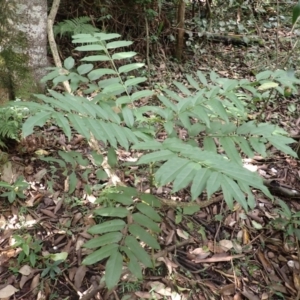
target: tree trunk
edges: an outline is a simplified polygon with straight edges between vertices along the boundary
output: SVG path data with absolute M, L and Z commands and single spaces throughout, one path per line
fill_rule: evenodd
M 17 28 L 24 33 L 26 38 L 27 44 L 25 49 L 23 53 L 27 55 L 28 59 L 28 66 L 31 71 L 37 87 L 41 87 L 40 80 L 47 74 L 45 69 L 49 64 L 47 58 L 47 0 L 17 0 L 18 6 L 17 12 L 19 20 Z
M 179 0 L 178 7 L 177 23 L 178 31 L 177 38 L 176 55 L 176 59 L 177 57 L 178 61 L 181 61 L 183 52 L 184 44 L 184 35 L 185 29 L 184 31 L 185 12 L 185 1 L 183 0 Z
M 10 6 L 6 5 L 7 0 L 0 0 L 0 5 L 2 10 L 0 13 L 0 26 L 0 37 L 2 37 L 0 41 L 0 96 L 4 90 L 9 98 L 5 100 L 12 100 L 15 98 L 29 99 L 33 93 L 38 93 L 42 91 L 44 87 L 40 82 L 41 79 L 46 73 L 45 67 L 49 66 L 47 58 L 47 0 L 10 0 Z M 5 102 L 3 98 L 0 101 Z

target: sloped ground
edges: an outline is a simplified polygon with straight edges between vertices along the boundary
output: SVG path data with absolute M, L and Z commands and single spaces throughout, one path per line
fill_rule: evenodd
M 98 192 L 110 179 L 97 179 L 97 168 L 89 158 L 90 146 L 76 133 L 70 143 L 58 128 L 50 125 L 29 137 L 18 146 L 10 150 L 7 167 L 2 171 L 1 180 L 9 181 L 22 174 L 30 185 L 25 191 L 25 199 L 16 199 L 11 205 L 4 196 L 1 201 L 0 264 L 0 299 L 13 294 L 18 299 L 191 299 L 299 299 L 300 262 L 298 244 L 299 233 L 297 228 L 298 220 L 300 184 L 299 160 L 286 156 L 270 147 L 268 158 L 256 157 L 245 162 L 249 168 L 255 169 L 266 180 L 271 191 L 275 196 L 274 203 L 258 191 L 254 191 L 257 205 L 255 209 L 247 214 L 237 204 L 231 212 L 223 201 L 222 195 L 216 195 L 218 201 L 202 208 L 200 212 L 190 215 L 183 215 L 180 207 L 163 206 L 160 239 L 162 251 L 155 254 L 158 266 L 153 270 L 145 270 L 145 279 L 141 283 L 126 275 L 115 290 L 109 292 L 99 283 L 105 268 L 105 262 L 87 267 L 80 264 L 88 252 L 80 246 L 91 237 L 86 230 L 96 223 L 91 214 L 98 204 L 94 203 Z M 281 67 L 291 49 L 291 43 L 295 38 L 290 33 L 291 26 L 283 23 L 278 30 L 268 16 L 264 16 L 265 20 L 253 25 L 265 41 L 265 46 L 252 45 L 247 48 L 230 44 L 218 43 L 208 41 L 202 45 L 202 54 L 189 54 L 184 65 L 161 62 L 155 70 L 156 89 L 168 78 L 167 86 L 172 79 L 184 81 L 183 73 L 200 69 L 204 72 L 214 70 L 222 76 L 230 78 L 251 78 L 253 73 L 275 67 L 276 63 Z M 288 98 L 279 98 L 269 103 L 264 115 L 266 120 L 280 125 L 296 138 L 300 135 L 300 105 L 297 94 Z M 135 153 L 120 150 L 118 154 L 119 164 L 116 171 L 122 182 L 147 192 L 150 179 L 142 177 L 138 168 L 133 168 L 130 173 L 125 172 L 124 163 L 135 159 Z M 84 169 L 76 166 L 77 181 L 72 188 L 74 192 L 70 196 L 66 191 L 70 189 L 66 176 L 66 170 L 71 170 L 71 163 L 64 165 L 58 151 L 67 149 L 82 153 L 86 160 Z M 57 255 L 63 252 L 68 253 L 67 261 L 57 266 L 48 258 L 50 254 Z M 189 190 L 184 190 L 171 198 L 183 203 L 189 199 Z M 249 118 L 256 118 L 263 104 L 259 103 L 250 103 L 253 112 Z M 14 234 L 22 237 L 17 248 L 10 247 Z M 170 186 L 154 191 L 158 196 L 170 194 Z M 292 65 L 297 63 L 297 48 L 295 47 L 288 62 Z M 94 188 L 92 196 L 88 196 L 85 190 L 86 184 Z M 40 155 L 56 158 L 56 161 L 45 161 L 40 159 Z M 24 257 L 19 256 L 22 249 L 28 255 Z M 294 233 L 289 235 L 291 228 L 295 228 Z M 90 292 L 94 288 L 96 293 Z

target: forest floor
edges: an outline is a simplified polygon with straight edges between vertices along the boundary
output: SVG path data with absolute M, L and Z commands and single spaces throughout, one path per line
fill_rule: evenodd
M 269 187 L 276 199 L 272 201 L 258 191 L 253 191 L 257 204 L 255 209 L 246 214 L 238 204 L 231 212 L 221 197 L 219 202 L 211 204 L 192 215 L 184 215 L 180 208 L 164 207 L 162 213 L 161 232 L 159 238 L 165 250 L 157 260 L 157 267 L 152 270 L 145 270 L 143 282 L 124 277 L 114 291 L 108 291 L 99 285 L 106 263 L 86 267 L 80 264 L 87 253 L 80 247 L 90 236 L 86 229 L 95 224 L 92 213 L 96 206 L 94 195 L 87 195 L 84 190 L 84 184 L 102 187 L 106 184 L 106 178 L 99 182 L 96 176 L 80 177 L 71 196 L 65 192 L 69 189 L 66 168 L 58 154 L 60 150 L 76 151 L 86 155 L 87 164 L 93 175 L 98 171 L 88 159 L 89 145 L 80 135 L 74 134 L 70 142 L 56 126 L 43 128 L 9 151 L 9 163 L 1 173 L 1 181 L 8 181 L 21 175 L 25 177 L 28 186 L 24 191 L 26 199 L 16 198 L 12 205 L 2 197 L 0 223 L 0 299 L 9 299 L 9 295 L 14 295 L 15 299 L 159 299 L 224 299 L 228 300 L 251 299 L 300 299 L 300 262 L 298 241 L 300 234 L 297 229 L 300 206 L 298 197 L 286 196 L 285 191 L 300 194 L 300 161 L 270 148 L 266 158 L 258 156 L 244 161 L 248 167 L 254 169 L 270 183 Z M 223 77 L 254 80 L 254 74 L 269 69 L 293 67 L 298 65 L 298 48 L 293 49 L 293 43 L 299 38 L 291 33 L 291 22 L 283 23 L 279 28 L 275 26 L 276 18 L 268 17 L 253 26 L 260 39 L 264 40 L 264 45 L 254 44 L 248 46 L 205 40 L 194 43 L 185 53 L 185 61 L 181 64 L 160 59 L 154 62 L 150 84 L 156 91 L 176 80 L 185 83 L 185 74 L 191 74 L 200 69 L 204 74 L 214 71 Z M 263 115 L 264 120 L 279 125 L 296 138 L 300 136 L 300 105 L 297 94 L 286 98 L 279 97 L 269 102 Z M 133 173 L 124 172 L 124 165 L 132 159 L 132 153 L 119 149 L 117 173 L 122 182 L 146 191 L 149 186 L 149 180 L 140 176 L 138 167 Z M 249 103 L 249 119 L 255 119 L 264 106 L 263 102 Z M 58 256 L 64 252 L 69 257 L 64 263 L 56 265 L 49 261 L 49 255 Z M 171 199 L 183 202 L 188 201 L 190 195 L 188 190 L 182 190 Z M 158 196 L 170 194 L 171 188 L 167 186 L 154 191 Z M 39 155 L 51 156 L 57 160 L 41 160 Z M 19 247 L 10 247 L 12 237 L 17 241 Z M 79 168 L 76 172 L 83 174 L 85 170 Z M 89 293 L 93 288 L 97 290 L 96 294 Z M 296 228 L 291 235 L 290 228 Z

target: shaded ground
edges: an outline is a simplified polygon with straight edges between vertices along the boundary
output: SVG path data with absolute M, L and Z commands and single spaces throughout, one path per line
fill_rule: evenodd
M 268 180 L 269 188 L 276 197 L 273 203 L 257 191 L 253 191 L 256 198 L 256 208 L 247 214 L 237 205 L 232 213 L 221 198 L 194 215 L 183 215 L 180 207 L 163 206 L 162 211 L 163 218 L 159 240 L 163 250 L 156 255 L 158 267 L 153 270 L 145 270 L 145 278 L 142 283 L 125 276 L 115 291 L 109 292 L 99 285 L 106 263 L 86 267 L 80 264 L 88 252 L 80 246 L 91 237 L 86 231 L 96 221 L 91 217 L 99 191 L 109 179 L 97 177 L 97 168 L 89 158 L 90 146 L 78 135 L 74 134 L 70 144 L 57 127 L 49 126 L 29 137 L 18 146 L 10 150 L 9 164 L 2 174 L 2 180 L 23 175 L 30 186 L 25 191 L 26 199 L 16 199 L 11 205 L 5 198 L 1 201 L 0 266 L 0 289 L 8 284 L 20 290 L 15 294 L 16 299 L 119 299 L 185 299 L 299 299 L 300 266 L 298 239 L 298 215 L 291 215 L 299 211 L 300 186 L 299 160 L 288 157 L 270 147 L 268 158 L 257 157 L 244 162 L 250 168 L 254 168 L 264 179 Z M 260 22 L 254 21 L 253 26 L 247 26 L 247 30 L 256 30 L 258 36 L 265 41 L 265 46 L 251 45 L 247 47 L 202 40 L 201 50 L 196 53 L 187 52 L 185 62 L 181 66 L 175 63 L 158 61 L 151 83 L 158 91 L 174 79 L 184 82 L 184 74 L 201 69 L 204 73 L 213 70 L 226 78 L 252 78 L 253 74 L 268 68 L 290 67 L 297 63 L 297 47 L 288 55 L 295 36 L 290 34 L 291 26 L 283 21 L 279 28 L 274 25 L 273 16 L 265 15 Z M 279 98 L 269 103 L 264 115 L 266 120 L 280 125 L 292 135 L 298 137 L 300 132 L 300 105 L 297 94 L 288 98 Z M 119 149 L 118 156 L 119 163 L 116 172 L 123 182 L 146 192 L 149 187 L 149 179 L 141 177 L 138 167 L 126 173 L 124 164 L 132 159 L 136 154 Z M 67 171 L 72 169 L 71 162 L 64 165 L 58 151 L 67 149 L 82 153 L 86 161 L 84 169 L 76 166 L 77 179 L 72 196 L 65 192 L 70 188 L 66 179 Z M 56 254 L 68 252 L 68 259 L 57 267 L 48 258 L 49 254 Z M 262 107 L 263 103 L 248 103 L 252 110 L 251 118 L 255 118 Z M 171 198 L 185 203 L 189 198 L 189 191 L 185 190 Z M 171 187 L 167 187 L 153 191 L 159 196 L 170 195 Z M 18 248 L 10 248 L 13 235 L 22 236 Z M 86 185 L 94 187 L 92 196 L 88 196 L 85 190 Z M 40 154 L 57 159 L 52 161 L 40 160 Z M 96 295 L 88 294 L 93 286 L 99 290 Z M 29 255 L 20 258 L 21 250 Z M 295 234 L 289 235 L 293 227 Z

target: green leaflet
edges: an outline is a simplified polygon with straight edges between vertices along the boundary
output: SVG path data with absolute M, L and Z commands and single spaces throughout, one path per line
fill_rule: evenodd
M 120 252 L 116 249 L 114 249 L 106 263 L 105 270 L 105 281 L 108 289 L 111 289 L 115 287 L 118 283 L 120 279 L 122 271 L 123 263 L 123 258 Z

